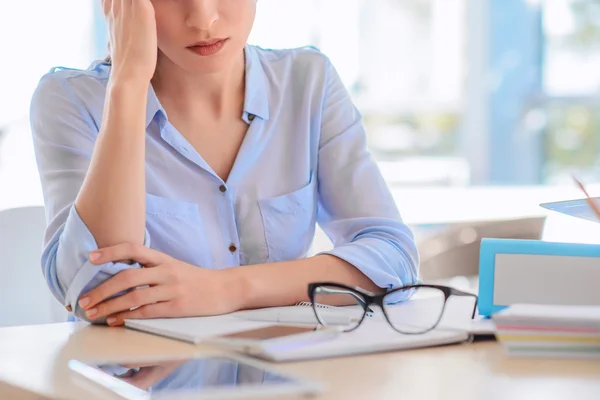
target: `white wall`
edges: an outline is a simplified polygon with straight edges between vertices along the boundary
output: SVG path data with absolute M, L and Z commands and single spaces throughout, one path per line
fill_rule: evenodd
M 93 12 L 94 0 L 36 0 L 14 1 L 0 1 L 0 128 L 7 125 L 11 126 L 7 134 L 0 138 L 0 209 L 21 205 L 41 204 L 41 194 L 33 152 L 28 120 L 29 103 L 33 92 L 42 75 L 54 66 L 85 68 L 89 65 L 95 53 L 93 35 L 94 31 Z

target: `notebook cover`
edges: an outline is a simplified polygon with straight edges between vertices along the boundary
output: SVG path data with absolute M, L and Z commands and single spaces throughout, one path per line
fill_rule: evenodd
M 499 239 L 483 238 L 480 247 L 479 283 L 479 314 L 488 317 L 512 304 L 518 303 L 572 305 L 573 301 L 587 297 L 590 300 L 576 305 L 596 305 L 600 300 L 600 291 L 594 288 L 592 284 L 596 277 L 600 275 L 600 262 L 590 258 L 600 258 L 600 245 L 548 242 L 536 240 L 506 239 Z M 514 258 L 525 266 L 518 271 L 511 282 L 505 283 L 506 287 L 499 288 L 496 281 L 499 272 L 496 268 L 498 261 L 503 255 L 524 255 L 520 258 Z M 499 289 L 508 294 L 512 290 L 517 291 L 517 287 L 522 286 L 526 281 L 529 287 L 546 290 L 545 297 L 539 299 L 531 298 L 524 301 L 520 298 L 510 301 L 499 302 L 495 300 Z M 526 260 L 532 260 L 532 268 L 528 268 Z M 546 265 L 541 261 L 545 259 L 553 262 Z M 553 258 L 537 257 L 526 257 L 529 256 L 548 256 Z M 582 291 L 582 287 L 590 287 Z M 537 273 L 543 269 L 543 274 Z M 508 295 L 504 294 L 505 301 Z

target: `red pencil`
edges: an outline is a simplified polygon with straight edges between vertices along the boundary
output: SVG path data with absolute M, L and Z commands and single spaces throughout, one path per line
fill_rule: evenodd
M 586 200 L 589 205 L 594 212 L 597 218 L 600 220 L 600 209 L 598 205 L 595 200 L 591 198 L 583 184 L 574 176 L 573 177 L 573 178 L 576 183 L 586 196 Z

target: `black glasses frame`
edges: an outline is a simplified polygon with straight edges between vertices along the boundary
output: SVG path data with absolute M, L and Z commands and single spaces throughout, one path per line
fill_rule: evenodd
M 330 282 L 316 282 L 308 285 L 308 294 L 316 318 L 321 325 L 327 325 L 320 318 L 318 310 L 318 305 L 315 301 L 316 291 L 321 287 L 335 288 L 341 294 L 348 294 L 353 296 L 363 309 L 363 314 L 357 325 L 352 328 L 344 332 L 351 332 L 358 328 L 363 322 L 368 313 L 371 312 L 370 305 L 378 305 L 381 309 L 389 325 L 396 331 L 402 334 L 424 334 L 436 328 L 440 321 L 445 311 L 446 303 L 451 296 L 468 297 L 473 297 L 475 301 L 471 318 L 474 320 L 478 304 L 478 297 L 477 295 L 446 286 L 438 285 L 421 284 L 409 285 L 391 289 L 379 294 L 373 293 L 358 287 Z M 400 292 L 409 291 L 413 289 L 420 289 L 422 288 L 430 288 L 439 290 L 444 293 L 444 303 L 440 315 L 434 325 L 426 330 L 415 332 L 404 332 L 396 328 L 388 316 L 384 299 L 388 296 Z

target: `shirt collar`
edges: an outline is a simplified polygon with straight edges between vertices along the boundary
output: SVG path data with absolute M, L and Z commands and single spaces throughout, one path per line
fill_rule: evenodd
M 245 100 L 244 105 L 245 119 L 249 115 L 253 115 L 265 120 L 269 120 L 269 101 L 267 89 L 267 80 L 257 51 L 254 46 L 247 45 L 245 48 L 246 70 L 245 85 Z
M 163 117 L 159 123 L 162 130 L 162 125 L 167 118 L 166 112 L 160 103 L 153 88 L 151 83 L 148 90 L 146 110 L 146 128 L 148 128 L 151 123 L 159 112 L 161 113 Z
M 253 115 L 265 120 L 269 120 L 269 105 L 267 89 L 267 82 L 261 62 L 256 51 L 253 46 L 247 45 L 244 50 L 245 54 L 245 87 L 244 114 L 243 119 L 248 120 L 248 115 Z M 150 83 L 147 97 L 146 118 L 146 129 L 160 111 L 164 118 L 159 122 L 161 128 L 167 118 L 166 112 L 160 103 L 151 84 Z

